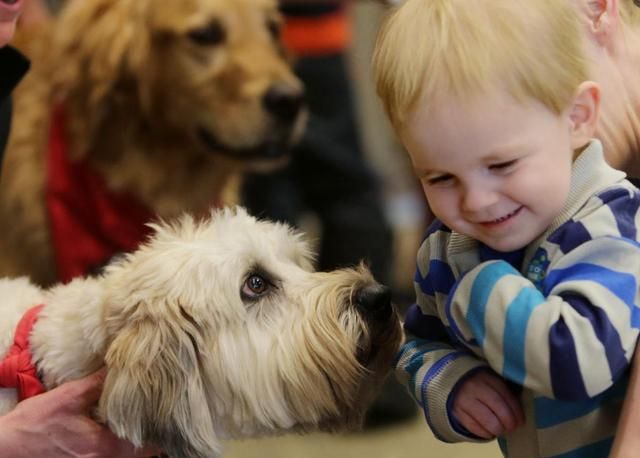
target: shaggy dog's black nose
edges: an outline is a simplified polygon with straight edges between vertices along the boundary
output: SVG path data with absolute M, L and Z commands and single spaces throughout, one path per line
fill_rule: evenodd
M 379 284 L 367 286 L 357 292 L 355 298 L 357 306 L 363 313 L 366 317 L 370 317 L 377 320 L 385 320 L 389 318 L 392 312 L 391 299 L 391 290 L 387 287 Z
M 300 112 L 304 102 L 304 95 L 303 90 L 295 86 L 283 83 L 275 83 L 268 89 L 263 98 L 263 105 L 267 111 L 275 116 L 281 121 L 292 122 Z

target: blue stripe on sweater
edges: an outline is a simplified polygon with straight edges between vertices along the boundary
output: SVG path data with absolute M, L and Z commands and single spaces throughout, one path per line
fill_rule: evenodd
M 448 349 L 452 348 L 445 343 L 441 342 L 430 342 L 419 338 L 417 339 L 413 339 L 404 344 L 401 348 L 396 355 L 394 359 L 393 366 L 397 366 L 403 356 L 409 352 L 415 352 L 419 347 L 423 347 L 427 346 L 429 347 L 426 352 L 442 349 Z
M 405 319 L 404 328 L 411 333 L 419 337 L 429 340 L 445 340 L 448 338 L 448 334 L 442 321 L 437 316 L 424 315 L 418 305 L 414 304 L 409 309 L 406 314 Z
M 497 282 L 505 276 L 514 274 L 519 275 L 508 263 L 503 261 L 489 264 L 483 268 L 474 279 L 469 300 L 469 305 L 466 315 L 466 321 L 478 345 L 483 346 L 486 332 L 485 325 L 485 320 L 487 301 Z
M 589 397 L 582 377 L 578 360 L 575 344 L 572 333 L 561 316 L 553 325 L 550 330 L 548 339 L 550 358 L 550 375 L 553 393 L 554 397 L 559 399 L 574 400 L 582 400 Z
M 404 362 L 402 369 L 409 374 L 409 386 L 416 386 L 417 375 L 419 371 L 425 364 L 424 359 L 425 355 L 435 351 L 444 350 L 452 350 L 451 347 L 443 343 L 433 342 L 429 342 L 420 339 L 416 339 L 409 342 L 402 347 L 396 358 L 395 366 L 408 354 L 410 355 L 407 361 Z M 416 402 L 418 402 L 414 391 L 410 389 L 410 393 Z
M 597 195 L 611 210 L 615 218 L 617 226 L 621 236 L 635 240 L 637 236 L 637 230 L 635 222 L 635 217 L 640 206 L 640 197 L 638 193 L 625 188 L 615 188 Z
M 555 426 L 584 416 L 600 408 L 605 404 L 611 401 L 620 399 L 625 396 L 629 378 L 626 376 L 617 382 L 610 388 L 597 396 L 581 401 L 567 401 L 543 397 L 539 397 L 534 400 L 535 421 L 537 428 L 546 428 Z
M 437 292 L 444 294 L 448 294 L 455 282 L 455 278 L 451 269 L 447 263 L 437 260 L 431 260 L 429 263 L 429 270 L 427 275 L 423 279 L 418 268 L 416 270 L 415 281 L 419 284 L 421 291 L 425 294 L 432 296 Z
M 427 392 L 430 384 L 435 377 L 439 375 L 442 370 L 450 363 L 465 354 L 461 352 L 457 352 L 453 353 L 450 353 L 439 360 L 429 368 L 422 383 L 421 387 L 423 402 L 423 407 L 425 414 L 425 418 L 431 430 L 438 439 L 444 442 L 450 442 L 445 438 L 440 436 L 437 431 L 439 430 L 434 426 L 428 404 L 425 400 L 428 399 Z
M 528 323 L 534 308 L 545 300 L 538 290 L 534 288 L 523 288 L 509 305 L 506 314 L 503 338 L 503 351 L 504 355 L 503 374 L 504 377 L 520 385 L 523 385 L 526 377 L 525 348 L 526 344 L 526 335 Z
M 587 299 L 581 296 L 570 294 L 560 294 L 564 301 L 566 302 L 583 317 L 589 320 L 599 340 L 602 344 L 605 350 L 612 379 L 615 380 L 623 370 L 625 370 L 628 364 L 626 357 L 626 353 L 618 332 L 610 321 L 608 316 L 604 310 L 598 307 L 592 306 Z
M 600 265 L 583 262 L 568 267 L 564 269 L 551 270 L 547 275 L 543 283 L 544 295 L 548 296 L 553 288 L 557 285 L 564 282 L 584 280 L 602 285 L 605 288 L 609 290 L 632 309 L 638 288 L 636 278 L 629 273 L 616 271 Z
M 560 248 L 565 254 L 571 251 L 578 246 L 591 240 L 592 238 L 590 234 L 582 222 L 569 220 L 552 233 L 547 240 L 552 243 L 559 245 Z

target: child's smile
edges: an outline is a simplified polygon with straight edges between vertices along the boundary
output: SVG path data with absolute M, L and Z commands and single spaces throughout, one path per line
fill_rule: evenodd
M 482 222 L 478 223 L 489 228 L 501 228 L 505 226 L 510 222 L 512 222 L 524 207 L 520 206 L 515 210 L 511 212 L 506 215 L 493 220 L 492 220 Z

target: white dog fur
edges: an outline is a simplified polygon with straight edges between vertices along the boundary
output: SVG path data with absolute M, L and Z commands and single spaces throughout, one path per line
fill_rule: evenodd
M 46 304 L 29 338 L 34 359 L 44 384 L 49 389 L 65 381 L 81 377 L 106 364 L 108 372 L 97 415 L 119 435 L 137 445 L 156 444 L 172 457 L 199 458 L 216 456 L 220 451 L 220 439 L 316 429 L 331 430 L 357 425 L 397 350 L 401 334 L 398 319 L 388 303 L 367 312 L 357 301 L 358 293 L 381 290 L 365 267 L 322 273 L 312 271 L 312 255 L 306 243 L 286 225 L 258 221 L 240 208 L 215 211 L 208 220 L 198 222 L 188 215 L 173 223 L 154 224 L 155 235 L 137 251 L 108 267 L 102 277 L 77 280 L 43 291 L 23 279 L 0 279 L 0 356 L 7 352 L 17 323 L 26 310 L 40 303 Z M 0 389 L 0 415 L 15 407 L 16 397 L 13 389 Z

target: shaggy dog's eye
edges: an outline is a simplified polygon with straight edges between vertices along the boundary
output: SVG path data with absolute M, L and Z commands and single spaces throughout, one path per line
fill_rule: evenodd
M 192 30 L 188 33 L 188 37 L 196 44 L 204 46 L 213 46 L 222 44 L 226 38 L 226 33 L 222 25 L 218 21 L 214 21 L 205 27 L 203 27 Z
M 242 288 L 242 294 L 245 298 L 250 299 L 254 299 L 265 294 L 269 289 L 271 285 L 263 276 L 257 274 L 253 274 L 247 278 Z

